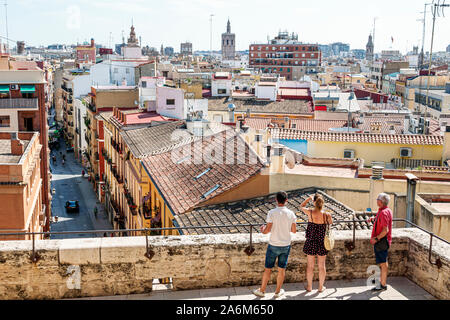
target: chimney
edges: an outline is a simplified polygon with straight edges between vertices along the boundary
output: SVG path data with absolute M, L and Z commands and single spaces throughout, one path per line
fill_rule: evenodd
M 113 107 L 113 116 L 117 118 L 118 118 L 118 108 L 117 107 Z
M 377 212 L 378 208 L 377 204 L 377 200 L 376 200 L 379 194 L 384 192 L 383 167 L 377 166 L 373 166 L 372 170 L 373 174 L 370 180 L 369 201 L 370 208 L 372 209 L 372 212 Z
M 272 158 L 270 170 L 271 173 L 281 174 L 285 172 L 285 155 L 283 154 L 284 148 L 283 146 L 278 146 L 274 147 L 274 154 Z
M 24 143 L 20 140 L 17 137 L 17 133 L 12 133 L 11 136 L 11 154 L 20 156 L 23 154 L 24 150 Z
M 416 185 L 418 180 L 419 180 L 415 175 L 408 173 L 406 174 L 405 174 L 407 178 L 407 205 L 406 220 L 407 220 L 414 223 L 414 209 L 416 190 Z M 408 223 L 407 227 L 412 227 Z
M 271 145 L 267 145 L 266 150 L 266 159 L 269 164 L 271 161 L 271 149 L 272 149 Z
M 263 135 L 259 133 L 257 133 L 256 135 L 255 133 L 255 137 L 254 144 L 255 150 L 258 155 L 262 157 L 263 155 L 263 145 L 262 147 L 263 141 Z
M 91 38 L 91 47 L 94 48 L 95 46 L 95 42 L 93 38 Z

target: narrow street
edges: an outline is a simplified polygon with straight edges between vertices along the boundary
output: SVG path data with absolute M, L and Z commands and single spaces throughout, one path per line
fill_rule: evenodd
M 52 152 L 58 158 L 55 165 L 51 160 L 52 179 L 51 186 L 54 191 L 52 203 L 52 215 L 58 217 L 58 222 L 51 222 L 51 232 L 75 231 L 96 230 L 113 230 L 112 224 L 108 221 L 103 205 L 97 199 L 91 184 L 87 179 L 87 175 L 83 178 L 81 174 L 83 169 L 81 165 L 75 160 L 74 153 L 67 153 L 65 144 L 61 138 L 61 148 Z M 102 234 L 89 234 L 52 235 L 50 239 L 77 238 L 100 237 L 105 236 Z M 67 213 L 65 209 L 65 203 L 70 200 L 79 200 L 80 213 Z M 67 158 L 63 166 L 60 151 Z M 94 207 L 98 208 L 97 219 L 94 214 Z M 52 123 L 53 116 L 50 118 Z

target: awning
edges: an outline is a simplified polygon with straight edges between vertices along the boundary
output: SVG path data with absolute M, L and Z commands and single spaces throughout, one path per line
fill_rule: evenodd
M 35 85 L 21 85 L 20 88 L 21 92 L 26 92 L 26 93 L 30 92 L 34 92 L 36 91 L 35 89 Z
M 0 85 L 0 92 L 9 92 L 10 90 L 10 86 L 8 85 Z

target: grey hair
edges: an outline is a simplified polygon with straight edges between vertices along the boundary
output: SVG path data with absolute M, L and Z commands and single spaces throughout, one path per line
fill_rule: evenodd
M 388 194 L 384 193 L 380 193 L 377 198 L 377 200 L 380 200 L 386 207 L 389 204 L 390 200 L 390 196 Z

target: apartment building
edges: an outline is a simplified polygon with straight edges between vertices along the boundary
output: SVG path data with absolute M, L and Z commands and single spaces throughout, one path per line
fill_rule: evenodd
M 288 80 L 299 80 L 303 75 L 317 73 L 322 60 L 322 55 L 318 45 L 308 44 L 304 44 L 298 41 L 298 36 L 294 35 L 290 35 L 286 32 L 280 32 L 278 36 L 266 44 L 254 44 L 250 45 L 249 54 L 249 67 L 255 68 L 263 73 L 271 73 L 278 74 L 284 77 Z
M 49 231 L 51 211 L 50 202 L 51 198 L 50 189 L 49 155 L 48 140 L 48 97 L 46 97 L 47 83 L 45 79 L 45 72 L 33 61 L 17 61 L 6 55 L 0 57 L 0 132 L 39 132 L 39 142 L 42 146 L 40 153 L 41 165 L 39 166 L 42 179 L 42 198 L 45 205 L 45 210 L 46 222 L 44 228 L 45 231 Z
M 184 42 L 186 43 L 181 43 L 181 46 L 180 51 L 181 55 L 192 55 L 193 53 L 192 43 L 188 42 Z
M 373 62 L 373 63 L 370 69 L 370 81 L 375 84 L 378 89 L 382 91 L 383 84 L 383 80 L 384 76 L 397 72 L 400 72 L 400 69 L 405 69 L 409 68 L 409 62 L 405 61 L 386 61 L 381 60 Z
M 44 232 L 47 222 L 46 209 L 48 205 L 44 200 L 43 180 L 41 174 L 43 162 L 39 159 L 42 151 L 42 146 L 39 140 L 39 133 L 35 132 L 0 132 L 0 200 L 1 204 L 0 225 L 0 233 L 37 232 Z M 0 240 L 30 240 L 32 236 L 20 235 L 22 236 L 0 236 Z M 42 239 L 42 236 L 36 236 L 36 239 Z
M 101 190 L 99 189 L 102 183 L 101 169 L 100 165 L 103 161 L 102 151 L 104 142 L 103 129 L 102 124 L 97 121 L 96 116 L 100 112 L 112 111 L 114 107 L 121 109 L 137 109 L 139 100 L 139 91 L 137 87 L 133 86 L 93 86 L 88 96 L 83 99 L 83 103 L 86 107 L 86 116 L 84 119 L 86 130 L 83 134 L 87 145 L 86 150 L 82 150 L 82 160 L 86 165 L 91 180 L 97 193 L 100 194 Z

